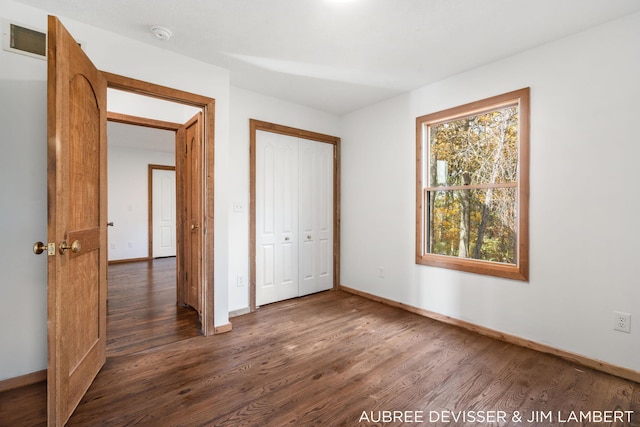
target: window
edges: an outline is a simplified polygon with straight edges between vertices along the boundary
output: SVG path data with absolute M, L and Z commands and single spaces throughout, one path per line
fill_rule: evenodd
M 529 87 L 512 92 L 416 118 L 417 139 L 416 244 L 416 263 L 520 280 L 528 280 L 528 206 L 529 184 L 528 169 L 529 147 Z

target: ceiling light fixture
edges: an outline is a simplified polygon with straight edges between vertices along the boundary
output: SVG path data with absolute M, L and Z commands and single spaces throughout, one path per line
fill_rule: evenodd
M 151 26 L 151 32 L 158 38 L 165 41 L 170 39 L 172 35 L 172 32 L 167 28 L 157 25 L 153 25 L 155 26 Z

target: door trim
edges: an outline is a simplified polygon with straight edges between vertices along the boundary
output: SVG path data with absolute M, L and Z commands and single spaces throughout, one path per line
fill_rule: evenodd
M 214 319 L 214 213 L 214 156 L 215 152 L 214 137 L 215 99 L 211 98 L 115 74 L 101 71 L 107 82 L 108 88 L 116 89 L 128 92 L 200 108 L 202 112 L 204 133 L 203 138 L 205 146 L 201 180 L 204 190 L 203 216 L 204 220 L 204 233 L 202 249 L 203 269 L 203 283 L 202 320 L 201 324 L 203 336 L 215 334 Z
M 340 156 L 340 138 L 333 136 L 272 123 L 250 119 L 250 204 L 249 211 L 250 216 L 249 245 L 249 266 L 250 284 L 249 307 L 251 312 L 256 311 L 256 143 L 257 131 L 263 131 L 281 134 L 334 145 L 333 190 L 333 290 L 338 289 L 340 274 Z
M 164 121 L 129 115 L 120 113 L 111 112 L 107 111 L 107 120 L 109 121 L 137 126 L 166 130 L 177 132 L 183 124 Z

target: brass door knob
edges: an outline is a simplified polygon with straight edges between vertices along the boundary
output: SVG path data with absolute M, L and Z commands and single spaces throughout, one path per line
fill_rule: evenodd
M 199 225 L 192 224 L 191 227 L 191 231 L 195 231 L 195 230 L 199 229 Z
M 64 254 L 65 253 L 67 249 L 71 249 L 72 252 L 76 253 L 80 252 L 81 248 L 80 242 L 78 240 L 74 240 L 70 246 L 66 241 L 62 241 L 59 245 L 59 250 L 60 254 Z
M 39 242 L 34 243 L 33 248 L 33 252 L 38 255 L 46 251 L 48 256 L 54 256 L 56 252 L 55 249 L 55 244 L 53 243 L 44 243 L 37 241 Z
M 38 255 L 46 251 L 47 249 L 47 245 L 43 243 L 38 241 L 39 242 L 34 243 L 33 248 L 33 252 Z

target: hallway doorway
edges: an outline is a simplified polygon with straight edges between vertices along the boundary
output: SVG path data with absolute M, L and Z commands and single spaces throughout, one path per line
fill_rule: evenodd
M 106 80 L 109 92 L 108 99 L 109 120 L 124 123 L 133 123 L 137 125 L 162 128 L 157 122 L 164 122 L 154 114 L 154 118 L 137 116 L 138 113 L 129 110 L 131 96 L 148 101 L 159 101 L 171 104 L 178 104 L 187 111 L 191 108 L 198 109 L 198 113 L 186 122 L 180 121 L 181 129 L 175 129 L 172 125 L 163 129 L 176 131 L 176 141 L 182 140 L 192 148 L 186 153 L 176 150 L 176 174 L 178 193 L 177 206 L 188 204 L 189 200 L 180 198 L 180 194 L 197 194 L 197 200 L 191 204 L 192 209 L 186 212 L 178 211 L 177 222 L 185 226 L 177 229 L 177 303 L 191 305 L 199 312 L 201 321 L 200 332 L 206 336 L 215 333 L 214 322 L 214 259 L 213 255 L 214 239 L 214 150 L 214 122 L 215 100 L 210 98 L 102 71 L 101 73 Z M 194 283 L 198 298 L 189 298 L 193 293 Z M 181 215 L 192 214 L 196 216 L 186 220 Z M 124 100 L 116 108 L 113 103 L 119 99 Z M 187 163 L 194 158 L 196 167 Z M 185 253 L 181 253 L 181 248 L 186 249 Z

